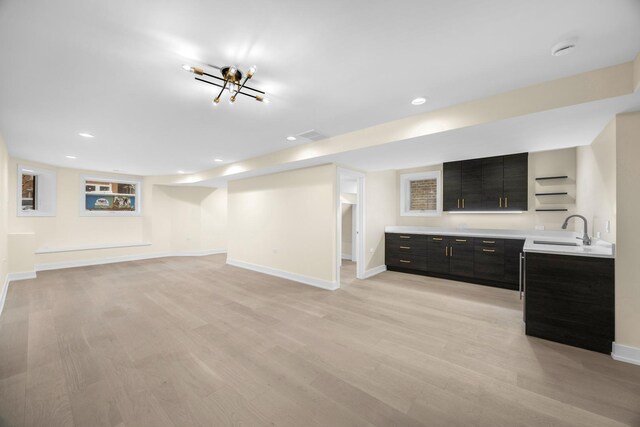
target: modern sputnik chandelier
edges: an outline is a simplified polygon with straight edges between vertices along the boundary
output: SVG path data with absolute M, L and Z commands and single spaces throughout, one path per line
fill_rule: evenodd
M 238 94 L 244 95 L 255 99 L 256 101 L 268 103 L 265 92 L 246 85 L 247 81 L 252 78 L 256 71 L 256 65 L 253 66 L 245 73 L 235 66 L 227 66 L 219 68 L 222 78 L 206 72 L 202 69 L 185 64 L 181 67 L 186 71 L 196 74 L 196 80 L 221 88 L 219 93 L 212 101 L 214 105 L 218 105 L 223 94 L 226 90 L 230 93 L 229 102 L 234 103 Z M 197 76 L 207 77 L 219 81 L 220 83 Z

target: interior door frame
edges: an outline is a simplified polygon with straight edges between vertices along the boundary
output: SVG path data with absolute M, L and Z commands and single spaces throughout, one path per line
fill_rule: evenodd
M 340 287 L 340 272 L 342 252 L 342 220 L 341 197 L 342 188 L 341 181 L 341 177 L 355 178 L 357 182 L 357 202 L 355 206 L 356 228 L 354 232 L 355 238 L 352 243 L 356 258 L 356 279 L 365 279 L 364 247 L 365 247 L 364 235 L 365 215 L 364 199 L 365 183 L 365 173 L 340 167 L 337 167 L 336 180 L 337 178 L 336 189 L 336 251 L 335 270 L 337 287 Z

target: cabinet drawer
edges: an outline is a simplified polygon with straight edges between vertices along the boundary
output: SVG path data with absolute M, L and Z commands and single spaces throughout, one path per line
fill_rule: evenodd
M 413 234 L 391 233 L 386 233 L 386 242 L 392 242 L 400 244 L 415 243 L 426 243 L 427 239 L 427 235 L 417 234 Z
M 486 238 L 474 238 L 474 244 L 476 248 L 478 247 L 482 248 L 493 249 L 497 252 L 502 253 L 504 252 L 504 239 Z
M 399 267 L 409 269 L 420 270 L 425 271 L 427 266 L 427 259 L 426 255 L 415 255 L 391 253 L 387 252 L 386 257 L 386 266 Z

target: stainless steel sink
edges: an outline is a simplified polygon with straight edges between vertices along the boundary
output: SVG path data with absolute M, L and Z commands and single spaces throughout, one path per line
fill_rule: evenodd
M 534 244 L 554 245 L 563 246 L 578 246 L 578 244 L 574 242 L 569 242 L 549 241 L 545 241 L 537 240 L 539 241 L 534 240 Z

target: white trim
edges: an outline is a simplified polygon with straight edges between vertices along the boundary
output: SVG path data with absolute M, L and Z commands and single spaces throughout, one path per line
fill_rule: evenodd
M 167 257 L 194 256 L 202 256 L 226 253 L 226 249 L 215 249 L 213 250 L 187 252 L 162 252 L 145 254 L 141 254 L 104 258 L 83 260 L 60 262 L 53 263 L 37 264 L 35 267 L 35 271 L 43 271 L 89 266 L 116 263 Z
M 7 280 L 10 281 L 15 281 L 31 279 L 35 279 L 36 277 L 36 272 L 34 271 L 29 271 L 25 272 L 21 272 L 11 273 L 7 274 Z
M 349 253 L 342 253 L 341 257 L 343 260 L 347 260 L 352 261 L 353 259 L 353 255 Z
M 615 360 L 637 365 L 640 365 L 640 348 L 622 345 L 614 342 L 613 345 L 613 350 L 611 354 L 612 358 Z
M 365 274 L 365 278 L 367 279 L 383 272 L 387 271 L 387 267 L 386 265 L 382 265 L 368 270 L 366 270 Z
M 442 194 L 443 190 L 442 186 L 441 171 L 437 170 L 438 171 L 429 171 L 405 174 L 400 174 L 400 216 L 413 216 L 422 217 L 441 216 L 443 209 L 443 199 Z M 428 179 L 436 179 L 437 189 L 437 199 L 436 210 L 410 210 L 410 198 L 411 194 L 410 189 L 410 182 L 416 180 L 426 180 Z
M 265 266 L 259 265 L 237 260 L 227 258 L 227 264 L 233 266 L 269 275 L 286 279 L 304 284 L 309 285 L 327 290 L 337 290 L 339 286 L 338 282 L 332 282 L 321 279 L 298 274 Z
M 118 248 L 134 247 L 149 246 L 153 243 L 149 242 L 131 242 L 129 243 L 120 243 L 97 245 L 74 246 L 66 247 L 57 247 L 52 248 L 46 247 L 35 250 L 35 254 L 59 253 L 66 252 L 107 249 Z
M 8 289 L 10 281 L 8 274 L 5 278 L 2 288 L 0 292 L 0 314 L 1 316 L 4 306 L 4 305 L 8 291 Z

